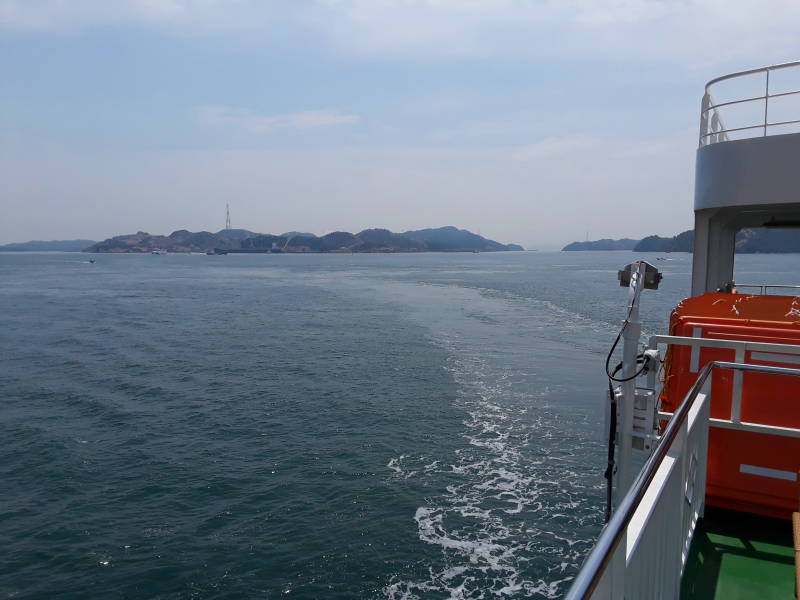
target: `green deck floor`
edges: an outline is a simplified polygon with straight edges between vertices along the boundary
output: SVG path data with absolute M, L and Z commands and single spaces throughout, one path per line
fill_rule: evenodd
M 790 600 L 795 598 L 794 554 L 791 521 L 765 518 L 748 514 L 708 507 L 705 516 L 699 523 L 684 572 L 681 593 L 681 600 L 727 600 L 750 599 L 764 600 L 779 599 Z

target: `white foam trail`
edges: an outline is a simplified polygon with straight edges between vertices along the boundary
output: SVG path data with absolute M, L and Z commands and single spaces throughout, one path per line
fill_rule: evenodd
M 404 464 L 404 461 L 408 458 L 405 454 L 389 460 L 387 467 L 394 472 L 395 476 L 405 479 L 412 477 L 419 471 L 407 469 Z
M 457 406 L 465 412 L 463 438 L 466 444 L 454 451 L 452 463 L 442 460 L 424 464 L 423 459 L 401 456 L 388 462 L 395 476 L 448 476 L 451 482 L 440 497 L 433 497 L 414 514 L 419 540 L 441 548 L 441 565 L 429 565 L 427 577 L 410 580 L 396 580 L 384 589 L 386 597 L 394 599 L 433 598 L 558 598 L 564 594 L 574 573 L 591 543 L 598 524 L 599 507 L 589 504 L 599 485 L 583 473 L 580 445 L 587 443 L 585 439 L 566 439 L 565 425 L 545 410 L 548 397 L 557 392 L 553 382 L 539 386 L 535 396 L 516 368 L 483 356 L 480 348 L 469 348 L 461 339 L 441 339 L 450 356 L 447 368 L 460 388 Z

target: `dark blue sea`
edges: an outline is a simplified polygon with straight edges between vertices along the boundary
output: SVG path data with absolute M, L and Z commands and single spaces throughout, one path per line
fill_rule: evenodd
M 637 257 L 631 252 L 343 255 L 95 255 L 60 253 L 0 253 L 0 596 L 7 598 L 343 598 L 561 598 L 601 526 L 603 509 L 603 360 L 625 314 L 626 290 L 617 286 L 616 270 Z M 661 289 L 643 294 L 642 309 L 646 332 L 663 332 L 670 308 L 689 292 L 690 255 L 673 253 L 655 264 L 666 273 Z M 740 256 L 739 279 L 796 284 L 799 256 Z

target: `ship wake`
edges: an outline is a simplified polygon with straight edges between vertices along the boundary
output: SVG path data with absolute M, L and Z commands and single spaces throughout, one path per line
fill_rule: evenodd
M 597 494 L 597 478 L 581 471 L 583 451 L 592 452 L 595 440 L 578 439 L 563 432 L 564 425 L 547 406 L 547 398 L 555 391 L 547 386 L 531 391 L 530 382 L 522 381 L 518 369 L 497 367 L 500 362 L 466 350 L 458 339 L 443 340 L 450 357 L 448 367 L 459 386 L 458 406 L 465 414 L 463 435 L 464 444 L 455 450 L 451 463 L 426 464 L 424 457 L 401 456 L 387 464 L 396 477 L 431 477 L 448 482 L 443 493 L 417 508 L 414 518 L 420 540 L 440 548 L 441 559 L 436 565 L 428 565 L 426 578 L 393 581 L 384 589 L 386 597 L 394 599 L 432 598 L 475 599 L 505 597 L 558 598 L 563 594 L 598 528 L 598 511 L 589 499 Z

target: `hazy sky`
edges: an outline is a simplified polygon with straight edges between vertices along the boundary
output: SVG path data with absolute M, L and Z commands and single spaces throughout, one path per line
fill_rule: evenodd
M 224 224 L 226 201 L 231 204 L 233 226 L 274 233 L 299 229 L 319 233 L 379 226 L 400 230 L 453 224 L 501 241 L 543 248 L 578 239 L 676 233 L 691 226 L 694 157 L 703 83 L 719 74 L 800 57 L 800 3 L 796 0 L 530 0 L 0 0 L 0 243 L 32 239 L 103 238 L 139 230 L 165 234 L 179 228 L 218 231 Z

